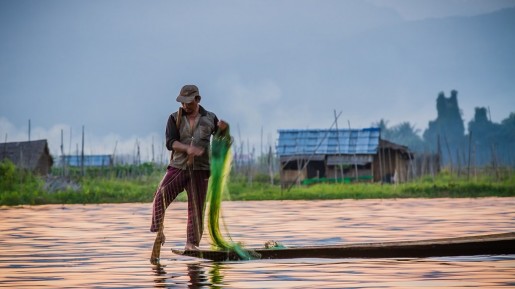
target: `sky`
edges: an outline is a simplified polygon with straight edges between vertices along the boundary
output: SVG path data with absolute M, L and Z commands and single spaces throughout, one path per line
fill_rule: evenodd
M 52 155 L 59 156 L 62 135 L 64 153 L 75 153 L 81 142 L 81 130 L 85 129 L 85 154 L 121 153 L 134 155 L 139 145 L 142 159 L 166 160 L 167 156 L 163 143 L 166 120 L 180 105 L 174 100 L 184 84 L 197 84 L 202 96 L 201 105 L 230 123 L 236 145 L 257 155 L 275 145 L 278 129 L 329 128 L 340 111 L 339 128 L 366 128 L 384 118 L 391 126 L 409 120 L 421 133 L 436 116 L 436 96 L 442 91 L 448 97 L 455 88 L 465 124 L 472 119 L 475 107 L 483 106 L 490 109 L 492 121 L 499 122 L 515 110 L 515 63 L 514 14 L 515 0 L 345 0 L 177 1 L 94 0 L 90 1 L 45 0 L 0 0 L 0 142 L 23 141 L 30 139 L 48 139 Z

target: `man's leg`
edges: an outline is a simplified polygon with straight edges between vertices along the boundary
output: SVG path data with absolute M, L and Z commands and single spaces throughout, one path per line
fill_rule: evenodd
M 158 232 L 161 226 L 163 226 L 164 216 L 166 209 L 171 203 L 184 189 L 187 182 L 187 174 L 183 171 L 179 169 L 171 167 L 168 167 L 165 175 L 161 181 L 155 194 L 153 202 L 152 222 L 150 230 L 152 232 Z
M 200 171 L 192 171 L 191 174 L 192 174 L 190 182 L 186 187 L 186 190 L 188 194 L 188 212 L 187 235 L 186 249 L 194 249 L 199 245 L 203 232 L 203 210 L 207 192 L 208 182 L 210 172 L 206 170 Z
M 168 167 L 165 175 L 159 185 L 154 197 L 152 217 L 152 223 L 150 231 L 157 232 L 152 251 L 150 262 L 153 264 L 159 264 L 160 250 L 165 241 L 165 236 L 163 231 L 164 223 L 164 217 L 166 209 L 177 196 L 181 192 L 182 192 L 187 181 L 184 172 L 176 168 Z

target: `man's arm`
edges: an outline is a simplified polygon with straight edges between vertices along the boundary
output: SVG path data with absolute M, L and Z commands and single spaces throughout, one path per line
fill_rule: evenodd
M 174 141 L 172 147 L 173 145 L 173 150 L 179 152 L 185 152 L 190 156 L 199 156 L 203 154 L 204 150 L 204 149 L 201 148 L 193 145 L 190 145 L 184 144 L 179 141 Z
M 172 113 L 169 117 L 166 128 L 165 137 L 166 135 L 166 146 L 169 151 L 174 150 L 173 146 L 173 142 L 174 144 L 176 140 L 179 140 L 179 135 L 178 130 L 176 124 L 176 120 L 173 116 L 173 114 Z

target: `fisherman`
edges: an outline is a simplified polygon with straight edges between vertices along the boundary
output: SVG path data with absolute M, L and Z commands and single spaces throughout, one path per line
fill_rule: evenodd
M 186 190 L 188 198 L 188 212 L 186 250 L 198 250 L 203 231 L 203 211 L 210 174 L 210 144 L 211 138 L 219 129 L 222 134 L 228 132 L 228 125 L 224 120 L 219 120 L 215 114 L 205 109 L 200 105 L 201 98 L 197 85 L 184 85 L 176 99 L 181 105 L 178 111 L 173 113 L 169 116 L 166 128 L 166 148 L 171 151 L 170 162 L 154 196 L 153 204 L 152 221 L 150 232 L 157 232 L 150 262 L 154 264 L 159 264 L 160 248 L 165 242 L 165 236 L 163 231 L 165 210 L 175 199 L 180 193 Z

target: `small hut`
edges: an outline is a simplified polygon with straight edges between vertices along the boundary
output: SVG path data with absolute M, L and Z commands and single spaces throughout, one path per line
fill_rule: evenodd
M 292 130 L 279 130 L 279 137 L 276 150 L 281 166 L 280 173 L 281 183 L 283 187 L 293 184 L 307 184 L 319 182 L 345 182 L 358 181 L 405 182 L 408 177 L 409 168 L 413 155 L 406 146 L 399 145 L 380 138 L 380 128 L 366 128 L 364 129 L 340 129 L 336 130 L 322 129 Z
M 14 163 L 19 168 L 27 170 L 39 175 L 45 175 L 49 174 L 54 161 L 49 151 L 47 140 L 33 140 L 35 141 L 16 142 L 0 143 L 0 161 L 7 159 Z

